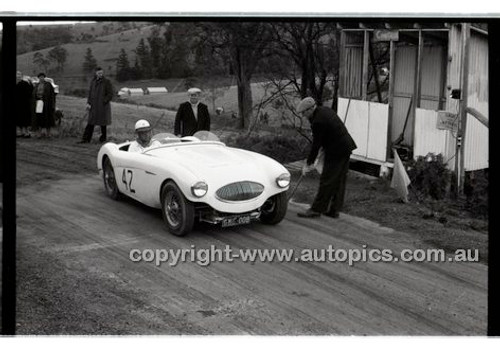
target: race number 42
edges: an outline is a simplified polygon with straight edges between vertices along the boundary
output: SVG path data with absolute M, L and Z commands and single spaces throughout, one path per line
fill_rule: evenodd
M 133 171 L 128 169 L 123 169 L 122 177 L 122 181 L 125 185 L 126 190 L 132 193 L 135 193 L 135 189 L 132 188 L 133 175 Z

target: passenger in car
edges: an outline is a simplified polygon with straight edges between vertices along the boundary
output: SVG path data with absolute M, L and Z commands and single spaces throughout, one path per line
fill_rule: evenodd
M 150 124 L 147 120 L 141 119 L 136 122 L 135 127 L 135 131 L 137 136 L 136 140 L 131 143 L 128 150 L 130 152 L 134 152 L 143 153 L 147 149 L 154 147 L 162 146 L 160 142 L 156 140 L 152 140 L 152 129 Z

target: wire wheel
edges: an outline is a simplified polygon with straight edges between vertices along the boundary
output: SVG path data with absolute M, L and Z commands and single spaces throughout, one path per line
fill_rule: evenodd
M 107 195 L 111 198 L 115 200 L 119 198 L 120 194 L 116 181 L 113 167 L 108 157 L 105 157 L 103 163 L 103 178 L 105 190 Z
M 165 215 L 169 224 L 173 227 L 177 227 L 181 224 L 182 220 L 182 210 L 180 204 L 179 195 L 174 192 L 173 190 L 169 190 L 166 194 L 165 199 L 165 205 L 164 212 L 165 210 Z
M 193 204 L 188 200 L 184 196 L 180 190 L 174 182 L 170 181 L 165 184 L 162 190 L 161 196 L 162 206 L 162 212 L 163 218 L 168 229 L 173 234 L 179 236 L 184 236 L 192 230 L 194 223 L 194 217 L 195 213 Z
M 273 196 L 266 201 L 261 208 L 261 214 L 260 219 L 262 223 L 267 224 L 273 225 L 279 223 L 285 217 L 287 210 L 288 202 L 287 195 L 286 191 L 279 194 Z

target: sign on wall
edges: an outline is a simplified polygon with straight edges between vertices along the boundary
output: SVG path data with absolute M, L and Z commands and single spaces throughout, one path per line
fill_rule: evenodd
M 372 39 L 374 42 L 391 41 L 399 41 L 399 31 L 397 30 L 388 30 L 376 29 L 378 30 L 374 30 Z
M 440 130 L 447 130 L 455 132 L 459 131 L 458 130 L 458 125 L 459 119 L 458 114 L 453 113 L 445 111 L 438 111 L 438 117 L 437 121 L 436 128 Z

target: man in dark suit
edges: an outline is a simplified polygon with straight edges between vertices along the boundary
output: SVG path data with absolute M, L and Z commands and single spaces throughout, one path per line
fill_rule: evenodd
M 307 218 L 318 217 L 322 214 L 335 218 L 339 218 L 339 212 L 343 205 L 347 175 L 349 168 L 349 163 L 351 152 L 357 147 L 342 121 L 334 111 L 327 107 L 318 106 L 312 97 L 306 97 L 298 105 L 297 111 L 309 120 L 312 129 L 313 139 L 311 150 L 302 171 L 303 176 L 314 168 L 314 163 L 321 147 L 324 152 L 324 165 L 317 194 L 310 208 L 304 212 L 298 213 L 298 216 Z
M 198 88 L 190 88 L 188 91 L 189 97 L 189 101 L 185 102 L 180 105 L 175 118 L 174 134 L 181 137 L 194 135 L 198 131 L 203 130 L 210 131 L 210 117 L 207 106 L 200 102 L 201 94 L 201 90 Z

